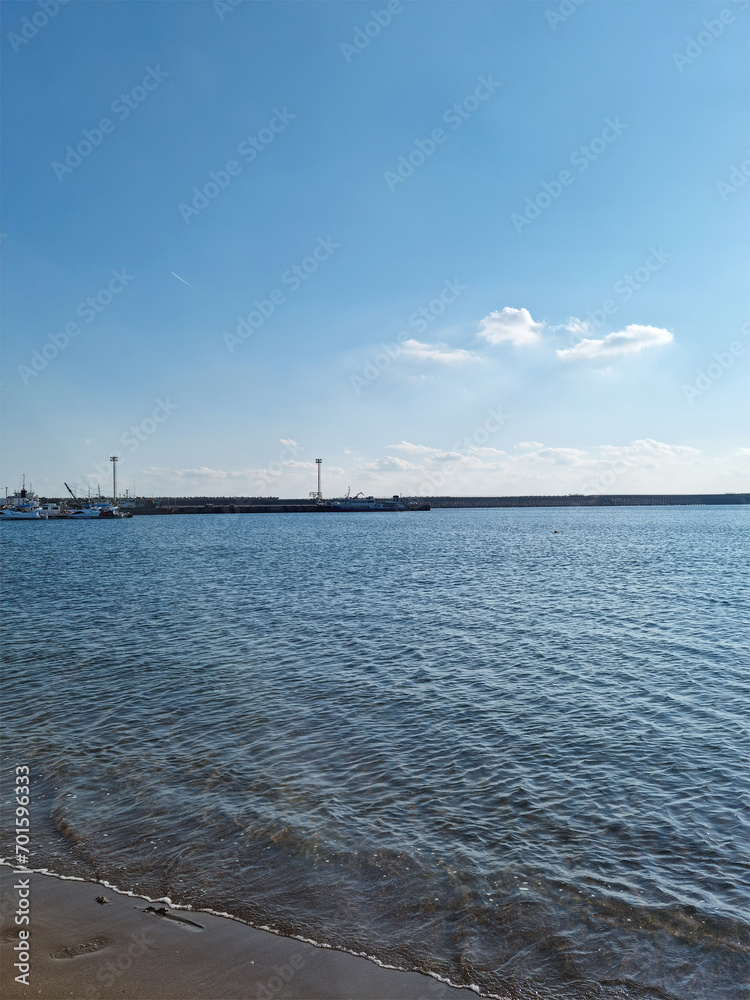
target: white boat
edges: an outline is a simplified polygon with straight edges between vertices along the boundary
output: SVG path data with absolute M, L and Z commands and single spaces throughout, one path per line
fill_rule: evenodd
M 47 519 L 41 515 L 40 508 L 26 507 L 16 507 L 14 508 L 4 508 L 0 509 L 0 520 L 6 521 L 15 520 L 36 520 Z
M 0 511 L 0 520 L 8 521 L 13 520 L 35 520 L 46 519 L 46 515 L 42 513 L 38 498 L 31 488 L 26 489 L 24 475 L 21 489 L 16 491 L 12 496 L 6 498 L 6 504 Z
M 327 500 L 318 500 L 318 508 L 324 511 L 341 512 L 362 512 L 371 511 L 376 512 L 418 510 L 429 510 L 429 505 L 420 505 L 403 499 L 397 495 L 393 495 L 390 499 L 371 496 L 364 496 L 360 493 L 353 497 L 349 496 Z
M 97 503 L 90 503 L 76 509 L 70 510 L 70 518 L 79 520 L 93 518 L 112 518 L 117 516 L 117 506 L 106 502 L 99 502 Z

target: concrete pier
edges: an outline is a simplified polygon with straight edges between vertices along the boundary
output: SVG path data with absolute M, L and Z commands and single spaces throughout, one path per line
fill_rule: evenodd
M 581 507 L 708 505 L 750 505 L 750 493 L 730 493 L 725 494 L 594 495 L 462 497 L 458 496 L 408 497 L 403 499 L 429 504 L 433 508 Z M 155 498 L 146 503 L 129 509 L 135 514 L 160 514 L 263 513 L 329 513 L 308 500 L 241 497 L 195 497 L 191 498 Z

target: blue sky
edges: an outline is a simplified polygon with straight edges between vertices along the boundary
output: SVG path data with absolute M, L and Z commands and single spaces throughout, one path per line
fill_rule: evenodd
M 324 492 L 499 494 L 746 490 L 748 486 L 747 388 L 750 371 L 748 55 L 749 3 L 741 2 L 376 2 L 3 2 L 3 190 L 4 484 L 13 488 L 25 471 L 41 493 L 59 495 L 63 481 L 108 486 L 110 454 L 118 454 L 120 482 L 142 494 L 302 496 L 315 487 L 314 457 L 324 458 Z

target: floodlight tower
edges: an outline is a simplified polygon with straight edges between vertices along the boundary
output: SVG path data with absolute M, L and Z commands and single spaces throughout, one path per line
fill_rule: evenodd
M 113 503 L 116 507 L 117 503 L 117 481 L 116 472 L 118 457 L 114 455 L 110 457 L 110 461 L 114 464 L 112 465 L 113 471 Z
M 317 467 L 317 499 L 322 501 L 321 480 L 321 474 L 322 458 L 316 458 L 315 460 Z

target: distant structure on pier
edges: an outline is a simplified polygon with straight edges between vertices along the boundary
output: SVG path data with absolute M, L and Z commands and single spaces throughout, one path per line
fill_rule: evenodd
M 321 474 L 322 458 L 316 458 L 315 460 L 317 468 L 317 491 L 308 493 L 310 499 L 322 500 L 321 479 Z

